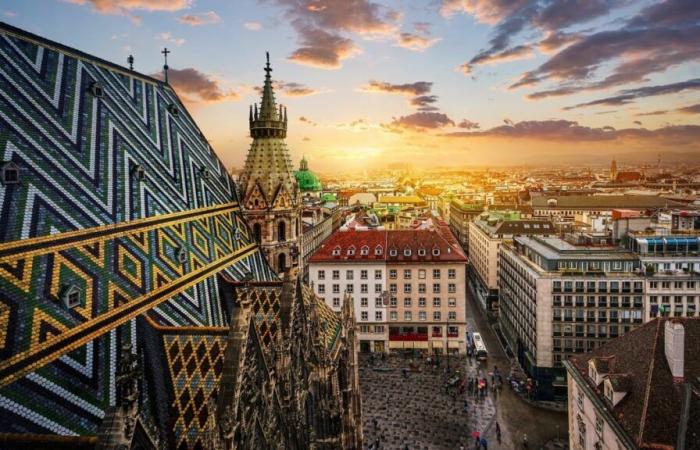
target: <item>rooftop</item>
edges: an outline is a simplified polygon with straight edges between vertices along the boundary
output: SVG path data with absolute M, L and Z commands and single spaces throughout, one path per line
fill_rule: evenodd
M 656 196 L 648 195 L 568 195 L 566 196 L 542 196 L 532 197 L 531 203 L 534 208 L 594 208 L 629 209 L 664 208 L 683 207 L 683 203 L 678 202 Z

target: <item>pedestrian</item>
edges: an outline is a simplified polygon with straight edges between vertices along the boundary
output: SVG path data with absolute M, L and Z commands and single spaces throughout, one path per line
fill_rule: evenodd
M 463 404 L 464 404 L 463 409 L 465 413 L 468 412 L 468 401 L 465 397 Z
M 529 448 L 528 447 L 528 439 L 527 434 L 525 434 L 524 433 L 522 441 L 523 447 L 525 449 Z
M 480 444 L 481 442 L 481 448 L 482 446 L 483 450 L 487 450 L 487 444 L 488 444 L 486 439 L 485 438 L 481 438 Z
M 374 417 L 372 417 L 372 421 L 375 432 L 376 431 L 378 427 L 378 422 L 376 418 Z
M 377 437 L 375 440 L 375 449 L 378 450 L 380 449 L 380 439 Z
M 409 448 L 407 444 L 405 445 L 403 450 L 409 450 Z
M 475 431 L 473 432 L 472 433 L 472 437 L 474 438 L 476 446 L 478 447 L 480 443 L 480 433 L 479 431 Z

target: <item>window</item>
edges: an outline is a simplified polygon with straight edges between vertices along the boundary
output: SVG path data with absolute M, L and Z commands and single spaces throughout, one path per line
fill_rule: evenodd
M 333 284 L 332 287 L 332 292 L 335 293 L 340 293 L 340 285 L 338 284 Z
M 390 306 L 392 307 L 396 307 L 397 305 L 397 298 L 395 297 L 391 297 L 390 300 Z
M 382 321 L 383 319 L 383 312 L 381 311 L 375 311 L 375 320 L 378 321 Z
M 434 297 L 433 300 L 433 307 L 440 307 L 441 305 L 441 301 L 440 297 Z
M 456 298 L 452 297 L 451 297 L 449 298 L 448 299 L 448 306 L 451 307 L 456 307 Z
M 346 279 L 349 280 L 353 280 L 354 278 L 354 274 L 353 270 L 347 270 L 346 273 Z
M 451 279 L 455 279 L 456 277 L 456 269 L 448 269 L 448 278 Z
M 393 283 L 391 284 L 390 285 L 390 292 L 392 293 L 396 293 L 397 291 L 397 284 Z
M 346 284 L 346 292 L 350 293 L 354 293 L 354 285 L 352 284 Z
M 360 277 L 362 280 L 366 280 L 368 277 L 368 271 L 366 270 L 361 270 L 360 273 Z
M 595 416 L 595 428 L 596 432 L 600 435 L 602 435 L 604 430 L 604 419 L 597 414 Z
M 81 305 L 81 294 L 82 292 L 80 288 L 74 285 L 69 285 L 62 290 L 61 297 L 66 308 L 71 309 Z
M 384 333 L 384 326 L 382 325 L 378 325 L 374 327 L 375 334 L 376 333 Z
M 15 184 L 19 184 L 20 173 L 19 166 L 11 161 L 9 161 L 4 163 L 0 164 L 0 180 L 4 185 Z
M 380 270 L 375 270 L 374 275 L 375 280 L 381 280 L 382 278 L 382 271 Z
M 425 249 L 421 248 L 418 251 L 418 255 L 421 256 L 425 256 L 426 254 L 426 253 Z
M 325 294 L 325 284 L 318 284 L 318 293 L 321 294 Z
M 337 308 L 338 307 L 340 307 L 340 298 L 338 297 L 334 297 L 332 301 L 333 302 L 333 306 Z
M 361 300 L 361 307 L 368 307 L 368 298 L 366 297 L 362 297 Z
M 412 302 L 410 297 L 406 297 L 405 299 L 404 297 L 404 307 L 411 307 Z
M 440 249 L 438 248 L 434 248 L 432 251 L 433 256 L 439 256 L 440 254 Z
M 404 314 L 404 320 L 407 321 L 411 321 L 412 319 L 412 315 L 411 311 L 405 311 Z
M 418 306 L 421 307 L 425 307 L 426 305 L 426 298 L 424 297 L 419 297 Z
M 439 269 L 433 269 L 433 278 L 435 279 L 439 279 L 441 276 L 441 270 Z
M 420 283 L 418 286 L 418 292 L 421 293 L 425 293 L 426 291 L 426 284 L 424 283 Z
M 361 293 L 368 293 L 368 284 L 364 283 L 360 285 L 361 289 Z
M 409 248 L 405 248 L 403 252 L 404 256 L 411 256 L 411 249 Z
M 441 319 L 441 312 L 439 311 L 434 311 L 433 314 L 433 320 L 436 321 L 440 321 Z
M 405 283 L 404 286 L 404 293 L 411 293 L 412 291 L 412 285 L 408 283 Z
M 395 321 L 398 319 L 398 315 L 396 311 L 390 311 L 390 320 Z
M 440 293 L 441 289 L 440 288 L 440 284 L 438 283 L 434 283 L 433 286 L 432 292 L 435 293 Z
M 424 311 L 420 311 L 419 314 L 419 320 L 421 321 L 425 321 L 426 319 L 426 312 Z
M 403 274 L 404 279 L 411 279 L 411 269 L 405 269 L 404 272 L 404 276 Z
M 364 246 L 362 247 L 361 248 L 361 255 L 368 255 L 369 253 L 369 248 L 368 246 Z
M 383 254 L 383 248 L 381 246 L 377 246 L 376 248 L 375 246 L 375 255 L 379 255 L 378 256 Z
M 384 307 L 383 301 L 382 297 L 376 297 L 375 300 L 375 306 L 376 308 L 380 308 Z
M 448 292 L 451 293 L 456 293 L 456 284 L 452 283 L 451 283 L 449 284 L 448 285 Z
M 364 321 L 368 321 L 368 311 L 361 311 L 361 320 Z
M 389 278 L 392 279 L 396 279 L 397 277 L 397 271 L 396 269 L 393 269 L 389 270 Z
M 350 246 L 347 251 L 347 254 L 350 255 L 354 255 L 355 253 L 355 248 L 354 246 Z
M 377 293 L 381 293 L 382 291 L 382 284 L 375 284 L 374 287 L 375 287 L 374 292 Z
M 340 276 L 340 271 L 338 270 L 333 270 L 332 273 L 332 279 L 335 280 L 339 280 Z
M 318 270 L 318 279 L 321 280 L 325 280 L 325 270 Z
M 363 333 L 369 333 L 370 327 L 371 326 L 365 325 L 361 325 L 360 328 L 360 332 Z
M 425 279 L 426 277 L 426 270 L 424 269 L 419 269 L 418 272 L 418 278 L 421 279 Z
M 398 253 L 396 249 L 390 249 L 390 256 L 397 256 L 397 252 Z

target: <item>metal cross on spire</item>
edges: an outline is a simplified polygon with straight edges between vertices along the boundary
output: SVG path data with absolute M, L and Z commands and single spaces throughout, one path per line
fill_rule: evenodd
M 270 71 L 271 73 L 273 69 L 271 68 L 270 63 L 269 52 L 266 52 L 266 66 L 264 69 L 267 75 L 265 76 L 270 77 Z
M 168 71 L 169 67 L 167 63 L 167 55 L 171 52 L 166 48 L 165 47 L 161 53 L 164 55 L 164 67 L 163 65 L 164 72 L 164 77 L 166 84 L 168 81 Z

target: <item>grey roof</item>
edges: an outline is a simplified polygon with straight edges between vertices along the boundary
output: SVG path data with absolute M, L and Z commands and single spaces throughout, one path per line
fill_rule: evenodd
M 531 201 L 533 208 L 552 208 L 561 209 L 570 208 L 574 209 L 579 208 L 607 208 L 614 209 L 618 208 L 631 209 L 662 208 L 670 208 L 688 206 L 683 203 L 656 196 L 646 195 L 574 195 L 570 196 L 549 196 L 533 197 Z M 549 206 L 549 200 L 556 200 L 556 205 Z

